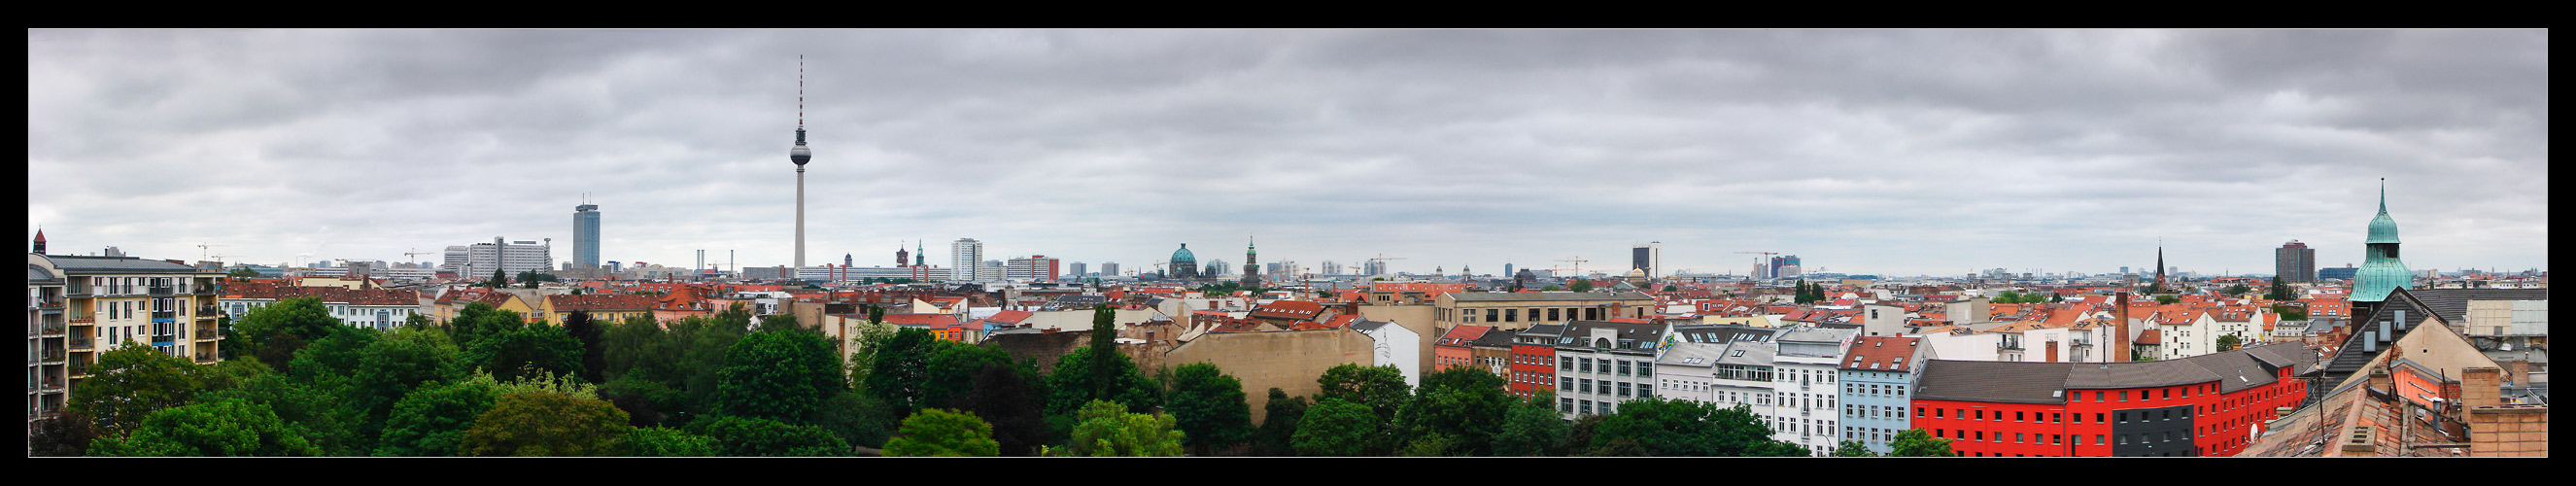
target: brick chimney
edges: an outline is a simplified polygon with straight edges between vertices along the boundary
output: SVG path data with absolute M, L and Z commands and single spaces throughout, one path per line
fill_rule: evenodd
M 2502 404 L 2500 396 L 2501 370 L 2493 367 L 2470 367 L 2462 370 L 2461 400 L 2464 407 L 2472 409 L 2479 407 L 2496 406 Z
M 2113 341 L 2110 352 L 2114 362 L 2129 362 L 2133 360 L 2130 342 L 2130 330 L 2128 293 L 2124 291 L 2115 291 L 2115 329 L 2112 337 Z

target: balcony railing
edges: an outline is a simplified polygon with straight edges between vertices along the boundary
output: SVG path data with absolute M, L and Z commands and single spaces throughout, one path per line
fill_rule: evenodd
M 65 294 L 68 296 L 88 296 L 92 294 L 91 287 L 84 285 L 72 285 L 66 287 Z
M 149 286 L 147 289 L 147 293 L 151 295 L 174 295 L 174 287 L 168 286 Z
M 176 315 L 176 311 L 155 311 L 150 313 L 150 318 L 155 320 L 170 319 L 175 319 Z
M 68 322 L 75 324 L 85 324 L 95 322 L 95 315 L 75 315 L 68 318 Z
M 87 365 L 75 363 L 67 369 L 70 376 L 77 377 L 88 376 L 91 374 Z
M 205 363 L 216 361 L 214 355 L 210 353 L 196 353 L 196 362 Z
M 202 318 L 212 318 L 220 314 L 218 307 L 210 305 L 199 307 L 197 314 Z
M 88 350 L 92 348 L 90 339 L 84 338 L 74 338 L 70 340 L 69 349 L 76 350 Z
M 66 334 L 67 327 L 62 325 L 49 324 L 44 325 L 35 332 L 36 334 L 50 336 Z
M 41 308 L 58 310 L 64 307 L 65 303 L 63 299 L 36 299 L 31 302 L 31 306 Z

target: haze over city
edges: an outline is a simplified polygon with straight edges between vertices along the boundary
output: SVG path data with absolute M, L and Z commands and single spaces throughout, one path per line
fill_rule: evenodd
M 2316 249 L 2319 268 L 2358 264 L 2382 178 L 2413 269 L 2547 269 L 2547 31 L 442 31 L 29 31 L 28 236 L 43 227 L 57 254 L 89 254 L 114 245 L 132 256 L 270 264 L 332 259 L 435 262 L 446 245 L 553 238 L 557 262 L 570 258 L 573 205 L 600 205 L 603 260 L 690 266 L 698 249 L 745 267 L 791 263 L 795 175 L 786 155 L 799 122 L 798 61 L 813 160 L 806 177 L 808 262 L 882 265 L 917 242 L 944 266 L 949 240 L 978 238 L 989 260 L 1034 254 L 1139 270 L 1186 242 L 1201 256 L 1237 263 L 1247 235 L 1258 239 L 1263 261 L 1353 264 L 1383 253 L 1398 272 L 1547 268 L 1580 256 L 1587 270 L 1619 267 L 1631 243 L 1661 242 L 1669 269 L 1745 274 L 1753 250 L 1797 254 L 1812 272 L 1954 276 L 1983 268 L 2100 273 L 2152 265 L 2160 238 L 2169 264 L 2200 273 L 2270 274 L 2274 248 L 2294 238 Z

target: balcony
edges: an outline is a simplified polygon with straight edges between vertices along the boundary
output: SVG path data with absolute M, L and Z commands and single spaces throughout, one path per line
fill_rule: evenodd
M 163 296 L 174 295 L 175 288 L 170 286 L 150 286 L 146 288 L 149 295 Z
M 36 388 L 45 392 L 58 393 L 64 390 L 64 385 L 60 379 L 49 376 L 44 378 Z
M 83 297 L 92 295 L 92 291 L 91 287 L 84 285 L 72 285 L 66 286 L 65 294 L 68 296 Z
M 61 299 L 35 299 L 31 301 L 30 306 L 34 308 L 43 309 L 52 312 L 59 312 L 64 308 L 65 302 Z
M 90 324 L 95 322 L 95 315 L 84 314 L 82 315 L 74 315 L 68 318 L 68 320 L 71 324 L 76 325 Z
M 90 371 L 86 364 L 74 364 L 68 368 L 69 377 L 78 378 L 91 376 Z
M 211 353 L 197 353 L 195 358 L 197 363 L 211 363 L 216 361 L 215 356 Z
M 214 318 L 222 313 L 217 306 L 209 305 L 198 307 L 197 314 L 198 318 Z
M 86 338 L 74 338 L 70 340 L 68 348 L 75 351 L 87 351 L 92 349 L 91 340 Z

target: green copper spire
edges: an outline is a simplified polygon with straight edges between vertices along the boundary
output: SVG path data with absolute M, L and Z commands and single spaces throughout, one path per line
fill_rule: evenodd
M 2379 214 L 2369 223 L 2364 265 L 2355 273 L 2354 290 L 2350 299 L 2354 302 L 2382 302 L 2393 289 L 2408 288 L 2411 283 L 2411 275 L 2400 259 L 2400 245 L 2396 225 L 2386 208 L 2385 184 L 2383 179 Z

